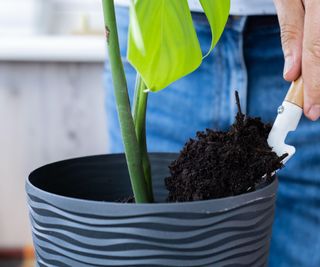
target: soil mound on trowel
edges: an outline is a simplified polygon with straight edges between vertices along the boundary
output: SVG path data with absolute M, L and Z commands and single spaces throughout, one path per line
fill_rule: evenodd
M 169 192 L 168 202 L 177 202 L 203 200 L 233 196 L 253 191 L 268 184 L 273 181 L 274 177 L 272 174 L 274 171 L 283 167 L 281 161 L 287 156 L 278 157 L 267 144 L 268 135 L 271 129 L 271 125 L 263 123 L 260 118 L 253 118 L 244 115 L 241 110 L 238 94 L 236 93 L 238 112 L 234 123 L 227 132 L 219 131 L 208 129 L 202 132 L 197 132 L 195 139 L 191 139 L 186 143 L 179 156 L 169 167 L 171 175 L 165 179 L 165 185 Z

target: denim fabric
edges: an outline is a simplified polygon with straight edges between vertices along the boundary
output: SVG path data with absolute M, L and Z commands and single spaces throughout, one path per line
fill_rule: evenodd
M 188 139 L 195 136 L 196 131 L 208 128 L 226 130 L 233 121 L 236 110 L 234 94 L 236 88 L 239 92 L 243 108 L 249 115 L 262 117 L 264 121 L 272 122 L 275 118 L 277 108 L 281 103 L 289 86 L 282 78 L 283 58 L 280 41 L 279 27 L 275 18 L 266 20 L 261 17 L 230 17 L 225 31 L 213 53 L 205 59 L 200 68 L 193 73 L 172 84 L 169 88 L 157 93 L 150 93 L 147 114 L 147 134 L 149 151 L 179 151 Z M 290 134 L 287 142 L 297 147 L 297 152 L 284 169 L 279 172 L 280 185 L 279 189 L 269 264 L 272 267 L 320 267 L 320 122 L 311 122 L 303 118 L 297 131 Z M 118 152 L 123 151 L 115 106 L 110 71 L 107 63 L 105 74 L 107 120 L 111 152 Z M 132 100 L 135 79 L 135 72 L 125 59 L 128 16 L 127 10 L 123 7 L 117 10 L 120 41 L 122 45 L 121 50 L 126 71 L 130 95 Z M 205 18 L 200 12 L 194 15 L 194 21 L 204 54 L 209 49 L 211 38 L 210 29 Z

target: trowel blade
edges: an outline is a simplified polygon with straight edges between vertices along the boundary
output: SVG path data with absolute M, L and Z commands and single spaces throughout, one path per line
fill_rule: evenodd
M 295 131 L 301 118 L 303 112 L 301 107 L 286 101 L 284 101 L 282 105 L 278 109 L 278 114 L 276 119 L 270 132 L 267 140 L 269 145 L 272 149 L 279 157 L 286 153 L 289 155 L 283 160 L 283 165 L 292 157 L 295 152 L 295 147 L 290 145 L 285 144 L 285 140 L 287 136 L 290 131 Z

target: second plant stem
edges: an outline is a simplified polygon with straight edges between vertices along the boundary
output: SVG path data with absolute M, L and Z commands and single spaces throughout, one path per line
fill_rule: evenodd
M 147 147 L 146 132 L 146 113 L 148 96 L 148 92 L 146 92 L 147 87 L 146 86 L 140 75 L 137 74 L 136 84 L 135 89 L 134 103 L 133 112 L 133 116 L 137 138 L 139 144 L 143 167 L 144 175 L 148 190 L 148 196 L 153 202 L 153 193 L 152 184 L 151 169 L 150 164 Z

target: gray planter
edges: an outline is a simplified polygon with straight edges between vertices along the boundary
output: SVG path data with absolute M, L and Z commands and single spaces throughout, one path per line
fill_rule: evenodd
M 92 266 L 211 266 L 266 266 L 267 262 L 277 187 L 277 180 L 260 190 L 238 196 L 214 200 L 180 203 L 136 204 L 124 204 L 110 202 L 131 194 L 130 185 L 124 155 L 114 154 L 73 159 L 50 164 L 35 170 L 29 177 L 26 184 L 34 244 L 36 249 L 38 266 L 69 266 L 73 267 Z M 155 194 L 157 202 L 164 202 L 167 194 L 163 180 L 169 171 L 167 167 L 177 154 L 151 154 Z

